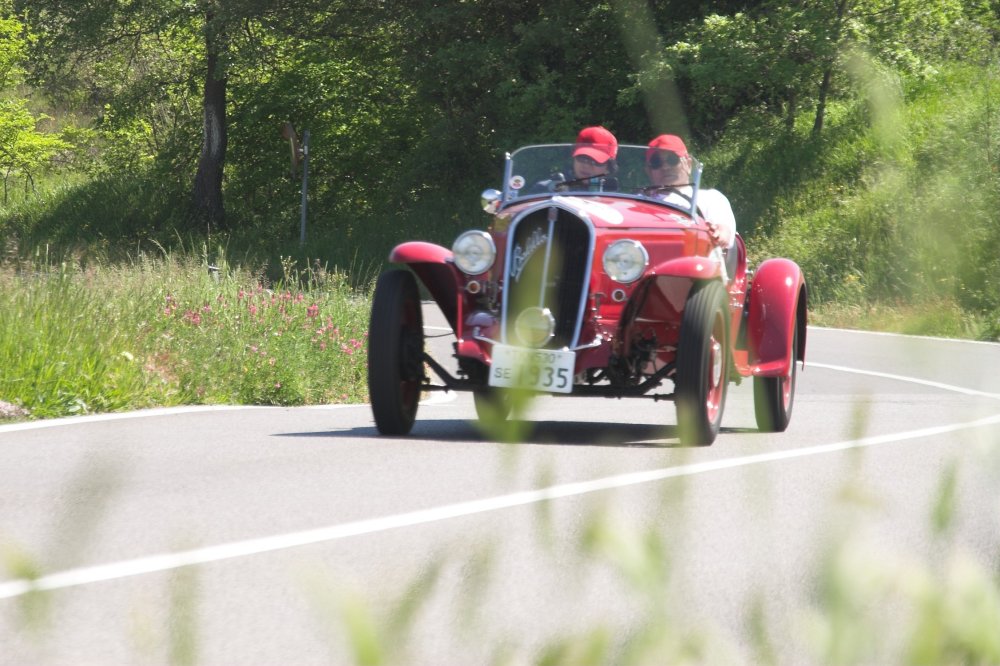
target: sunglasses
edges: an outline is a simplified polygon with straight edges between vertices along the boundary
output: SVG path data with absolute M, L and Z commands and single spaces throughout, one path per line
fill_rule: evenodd
M 677 153 L 670 151 L 661 151 L 653 154 L 648 161 L 648 166 L 652 169 L 659 169 L 665 166 L 669 166 L 674 167 L 680 164 L 681 158 Z
M 585 155 L 578 155 L 573 158 L 579 162 L 593 167 L 604 166 L 604 163 L 598 162 L 589 156 Z

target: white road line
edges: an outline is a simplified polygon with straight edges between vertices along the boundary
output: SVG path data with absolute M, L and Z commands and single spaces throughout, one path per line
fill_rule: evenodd
M 962 338 L 951 338 L 938 336 L 918 335 L 893 332 L 875 331 L 818 326 L 811 324 L 807 327 L 811 330 L 825 330 L 838 332 L 878 336 L 908 338 L 923 340 L 937 341 L 978 345 L 991 345 L 997 347 L 1000 340 L 988 341 L 974 340 Z
M 841 366 L 817 363 L 807 361 L 806 366 L 876 377 L 907 382 L 972 396 L 989 398 L 1000 401 L 1000 394 L 980 391 L 933 381 L 880 372 L 862 370 Z
M 110 421 L 189 413 L 238 410 L 287 409 L 292 407 L 258 405 L 193 405 L 163 408 L 154 408 L 127 412 L 107 413 L 28 421 L 4 425 L 0 425 L 0 434 L 11 432 L 95 422 Z M 318 405 L 294 407 L 296 409 L 340 409 L 358 407 L 358 404 L 339 404 L 337 405 Z
M 835 452 L 948 434 L 970 429 L 1000 425 L 1000 414 L 972 421 L 814 446 L 636 472 L 448 505 L 310 530 L 139 558 L 54 573 L 31 580 L 19 579 L 0 583 L 0 599 L 19 597 L 34 592 L 55 590 L 243 557 L 461 517 L 669 479 Z M 909 382 L 980 397 L 1000 399 L 1000 395 L 915 378 L 810 362 L 813 367 Z

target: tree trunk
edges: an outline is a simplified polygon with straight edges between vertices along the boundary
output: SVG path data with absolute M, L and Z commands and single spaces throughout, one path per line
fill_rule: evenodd
M 824 123 L 827 98 L 830 89 L 832 78 L 832 66 L 825 69 L 819 91 L 815 118 L 811 136 L 815 137 L 819 136 L 822 131 Z
M 812 131 L 812 137 L 818 137 L 822 131 L 824 123 L 827 100 L 831 90 L 833 72 L 837 55 L 836 51 L 840 48 L 843 34 L 843 26 L 852 7 L 852 0 L 838 0 L 836 5 L 835 14 L 833 18 L 833 29 L 831 35 L 831 41 L 835 50 L 827 57 L 818 95 L 816 114 Z
M 797 101 L 798 96 L 794 88 L 789 87 L 786 100 L 785 117 L 785 128 L 786 132 L 790 133 L 794 130 L 794 126 L 797 113 L 798 110 Z
M 222 191 L 222 183 L 227 144 L 227 128 L 226 99 L 227 77 L 222 64 L 222 39 L 214 30 L 212 15 L 206 18 L 206 46 L 207 50 L 206 69 L 203 103 L 203 139 L 198 168 L 193 187 L 193 205 L 196 225 L 204 224 L 208 233 L 225 227 L 225 215 Z

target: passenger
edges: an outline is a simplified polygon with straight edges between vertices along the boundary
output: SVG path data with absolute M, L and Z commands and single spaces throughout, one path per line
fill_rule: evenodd
M 683 206 L 690 206 L 693 193 L 691 174 L 693 161 L 682 139 L 675 135 L 663 134 L 649 142 L 646 154 L 646 172 L 654 194 L 659 199 Z M 735 216 L 728 198 L 717 189 L 698 189 L 697 205 L 717 243 L 724 248 L 731 248 L 735 242 L 736 228 Z
M 616 158 L 618 149 L 618 143 L 616 137 L 606 128 L 599 126 L 585 127 L 579 132 L 573 152 L 573 167 L 574 179 L 581 181 L 604 178 L 605 182 L 596 181 L 582 184 L 586 185 L 585 189 L 603 190 L 617 188 L 617 180 L 613 177 L 617 170 Z M 613 188 L 608 186 L 613 179 Z
M 608 129 L 598 126 L 583 128 L 579 133 L 571 155 L 572 160 L 571 171 L 572 175 L 568 180 L 563 173 L 555 173 L 548 179 L 536 183 L 523 194 L 535 194 L 547 192 L 586 191 L 594 192 L 618 190 L 616 155 L 618 151 L 618 141 Z

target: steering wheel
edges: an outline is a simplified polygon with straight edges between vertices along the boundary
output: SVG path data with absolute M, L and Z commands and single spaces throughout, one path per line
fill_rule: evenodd
M 678 188 L 681 186 L 651 186 L 640 189 L 640 193 L 648 197 L 663 193 L 671 193 L 676 194 L 685 200 L 690 204 L 692 201 L 691 197 L 683 192 Z

